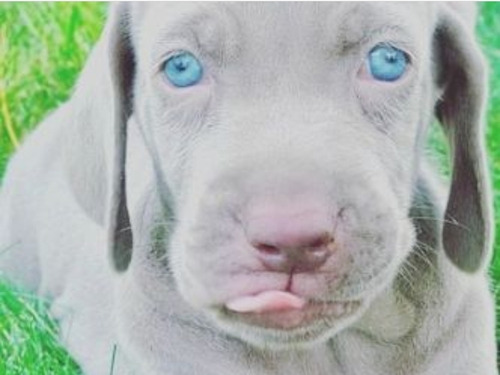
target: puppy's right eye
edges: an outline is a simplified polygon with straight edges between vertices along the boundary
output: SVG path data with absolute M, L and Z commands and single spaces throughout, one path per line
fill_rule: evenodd
M 203 68 L 200 62 L 193 54 L 185 51 L 181 51 L 167 60 L 164 65 L 163 70 L 164 73 L 169 82 L 176 87 L 182 88 L 195 85 L 200 82 L 203 77 Z

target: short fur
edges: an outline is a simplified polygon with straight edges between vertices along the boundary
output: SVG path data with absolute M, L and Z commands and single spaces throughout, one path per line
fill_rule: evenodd
M 158 3 L 143 5 L 117 4 L 111 7 L 107 25 L 82 74 L 72 97 L 36 129 L 9 163 L 0 197 L 0 267 L 5 277 L 52 299 L 51 312 L 61 325 L 61 339 L 87 375 L 109 374 L 113 349 L 117 351 L 114 374 L 181 375 L 300 375 L 476 375 L 495 374 L 494 306 L 486 275 L 492 244 L 492 209 L 483 136 L 487 76 L 483 57 L 473 37 L 475 10 L 470 4 L 404 3 Z M 360 307 L 345 319 L 322 318 L 301 330 L 267 329 L 247 323 L 221 306 L 231 297 L 283 286 L 289 275 L 265 272 L 246 241 L 240 218 L 253 200 L 265 199 L 285 204 L 305 196 L 321 199 L 332 213 L 338 212 L 340 248 L 317 273 L 296 273 L 293 282 L 294 293 L 316 301 L 356 300 Z M 369 50 L 382 41 L 401 47 L 411 55 L 411 66 L 400 81 L 388 84 L 367 80 L 361 72 Z M 429 167 L 423 153 L 427 129 L 435 114 L 448 136 L 453 158 L 453 174 L 448 194 Z M 185 49 L 197 54 L 205 66 L 205 80 L 197 86 L 180 90 L 167 85 L 160 68 L 170 52 Z

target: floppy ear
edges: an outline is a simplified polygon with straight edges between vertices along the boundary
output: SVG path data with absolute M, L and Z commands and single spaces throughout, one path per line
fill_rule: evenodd
M 75 93 L 61 111 L 63 118 L 58 121 L 64 122 L 63 156 L 70 189 L 76 200 L 88 216 L 99 225 L 104 225 L 108 235 L 108 243 L 114 268 L 119 271 L 125 270 L 130 262 L 132 247 L 132 235 L 127 207 L 125 189 L 125 166 L 127 129 L 126 124 L 131 112 L 131 97 L 134 68 L 134 59 L 128 36 L 128 15 L 127 4 L 112 4 L 102 36 L 93 50 L 78 81 Z
M 438 84 L 443 91 L 443 96 L 436 106 L 436 113 L 449 139 L 453 165 L 451 188 L 446 209 L 442 238 L 445 251 L 454 264 L 466 272 L 475 272 L 488 262 L 491 251 L 492 234 L 491 199 L 489 179 L 486 163 L 484 139 L 484 131 L 487 78 L 486 66 L 481 52 L 474 38 L 474 25 L 469 19 L 460 14 L 464 9 L 450 5 L 441 5 L 435 37 L 435 50 L 438 57 Z M 475 14 L 473 8 L 468 14 Z

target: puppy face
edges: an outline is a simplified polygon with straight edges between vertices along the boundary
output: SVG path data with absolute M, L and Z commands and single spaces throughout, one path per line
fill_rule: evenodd
M 187 303 L 211 317 L 222 329 L 255 345 L 305 344 L 327 338 L 357 320 L 377 294 L 391 283 L 414 242 L 414 230 L 408 215 L 424 124 L 429 122 L 433 103 L 431 41 L 431 14 L 424 5 L 323 3 L 265 4 L 208 4 L 176 3 L 155 4 L 135 13 L 131 23 L 136 62 L 134 117 L 144 136 L 157 172 L 150 184 L 168 187 L 170 209 L 175 217 L 163 253 L 165 263 L 174 275 L 175 286 Z

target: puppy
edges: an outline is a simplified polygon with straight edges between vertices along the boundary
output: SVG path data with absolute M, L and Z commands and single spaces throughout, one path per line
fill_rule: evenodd
M 405 3 L 156 3 L 112 5 L 104 33 L 91 55 L 72 97 L 33 132 L 10 163 L 0 197 L 0 246 L 7 249 L 0 259 L 4 276 L 53 300 L 51 312 L 61 325 L 61 339 L 87 375 L 113 374 L 184 375 L 289 375 L 382 375 L 495 375 L 494 307 L 486 276 L 492 241 L 491 201 L 483 138 L 486 80 L 485 63 L 473 36 L 474 10 L 469 4 Z M 443 188 L 423 157 L 427 128 L 437 117 L 449 139 L 454 168 L 449 188 Z

